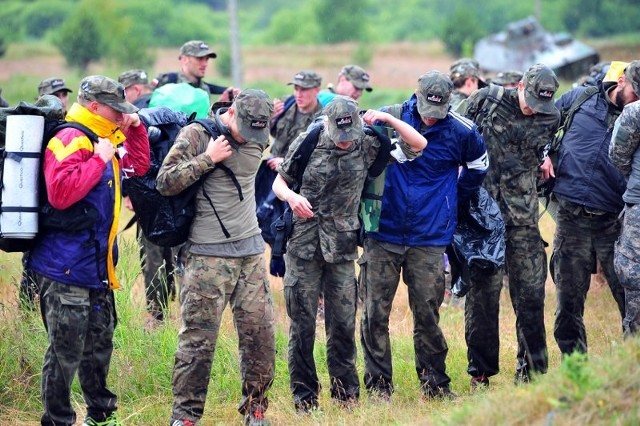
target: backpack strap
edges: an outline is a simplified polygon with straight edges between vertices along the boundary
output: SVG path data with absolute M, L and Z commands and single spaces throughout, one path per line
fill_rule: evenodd
M 295 103 L 295 97 L 291 94 L 284 102 L 284 108 L 282 112 L 271 120 L 271 126 L 270 124 L 271 129 L 275 128 L 275 127 L 278 122 L 285 114 Z
M 319 140 L 319 137 L 324 128 L 324 124 L 320 121 L 312 124 L 307 135 L 298 147 L 292 157 L 292 161 L 295 161 L 298 166 L 297 172 L 295 176 L 296 181 L 294 183 L 292 187 L 295 193 L 299 193 L 302 182 L 302 178 L 311 156 L 316 147 Z
M 561 112 L 561 123 L 556 133 L 556 135 L 549 150 L 553 152 L 558 149 L 566 131 L 571 125 L 575 114 L 580 107 L 591 97 L 599 92 L 599 88 L 596 86 L 589 86 L 580 94 L 568 108 L 564 108 Z
M 368 170 L 368 180 L 372 180 L 381 175 L 388 163 L 392 149 L 392 144 L 388 135 L 381 131 L 376 126 L 364 125 L 364 133 L 371 136 L 376 136 L 380 142 L 380 146 L 376 158 Z

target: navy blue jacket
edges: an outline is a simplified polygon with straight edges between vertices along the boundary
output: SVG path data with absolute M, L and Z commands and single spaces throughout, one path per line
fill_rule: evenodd
M 414 160 L 401 163 L 392 163 L 386 168 L 385 182 L 379 228 L 378 232 L 368 233 L 368 236 L 376 240 L 405 246 L 445 246 L 451 244 L 457 221 L 458 199 L 467 199 L 479 189 L 488 169 L 488 158 L 483 138 L 478 132 L 474 123 L 451 110 L 446 117 L 430 127 L 423 126 L 417 107 L 417 99 L 415 95 L 402 104 L 401 119 L 416 129 L 427 139 L 428 143 L 421 156 Z
M 555 171 L 556 177 L 554 192 L 557 197 L 576 204 L 613 213 L 619 213 L 624 206 L 622 196 L 626 187 L 626 182 L 624 177 L 611 162 L 608 152 L 615 120 L 622 111 L 607 101 L 607 95 L 600 85 L 600 91 L 585 101 L 575 113 L 571 126 L 566 131 L 558 151 L 558 163 Z M 558 109 L 568 108 L 586 88 L 579 87 L 564 94 L 556 103 Z

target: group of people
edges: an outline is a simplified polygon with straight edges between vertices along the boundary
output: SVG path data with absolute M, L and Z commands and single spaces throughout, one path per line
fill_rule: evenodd
M 414 325 L 415 364 L 422 399 L 455 398 L 446 369 L 447 343 L 438 321 L 445 292 L 444 252 L 451 243 L 458 221 L 483 187 L 497 202 L 504 220 L 509 294 L 515 312 L 518 347 L 515 382 L 525 383 L 548 369 L 544 308 L 547 259 L 538 225 L 537 179 L 555 179 L 553 194 L 560 206 L 550 270 L 558 295 L 554 334 L 562 354 L 588 350 L 583 317 L 590 276 L 599 260 L 620 311 L 625 335 L 637 334 L 640 321 L 640 209 L 640 124 L 637 100 L 640 95 L 640 61 L 619 64 L 593 89 L 581 86 L 557 98 L 559 82 L 551 68 L 539 63 L 522 73 L 507 71 L 486 83 L 475 60 L 457 60 L 448 73 L 432 70 L 420 75 L 414 92 L 405 102 L 361 112 L 356 99 L 372 88 L 369 74 L 356 64 L 342 67 L 336 85 L 321 91 L 322 78 L 310 69 L 294 74 L 292 98 L 272 100 L 263 90 L 216 86 L 203 81 L 209 59 L 217 57 L 203 41 L 189 41 L 180 50 L 181 72 L 162 74 L 151 82 L 144 70 L 127 70 L 116 80 L 103 76 L 88 76 L 81 81 L 76 102 L 68 109 L 67 120 L 85 124 L 101 138 L 95 145 L 78 129 L 64 129 L 48 142 L 43 168 L 49 200 L 56 210 L 82 201 L 98 212 L 87 230 L 45 229 L 25 263 L 37 286 L 49 342 L 42 373 L 43 425 L 73 425 L 77 417 L 70 403 L 70 383 L 77 372 L 87 405 L 86 425 L 118 425 L 115 396 L 106 386 L 116 320 L 114 299 L 117 225 L 121 206 L 120 179 L 143 175 L 149 167 L 149 138 L 136 111 L 147 106 L 155 86 L 183 81 L 220 97 L 209 112 L 221 135 L 212 137 L 198 123 L 184 126 L 158 172 L 157 190 L 169 197 L 199 182 L 202 186 L 195 199 L 196 214 L 185 246 L 181 248 L 182 271 L 179 282 L 181 321 L 173 375 L 172 426 L 193 426 L 203 417 L 211 368 L 223 311 L 230 304 L 239 340 L 242 399 L 238 408 L 246 424 L 265 425 L 269 390 L 275 375 L 274 310 L 265 257 L 266 248 L 256 214 L 255 177 L 262 160 L 277 174 L 271 189 L 294 213 L 285 257 L 284 296 L 290 323 L 288 349 L 290 387 L 296 411 L 302 415 L 317 410 L 321 386 L 313 356 L 319 300 L 323 299 L 331 398 L 342 407 L 352 408 L 360 398 L 355 335 L 358 298 L 362 300 L 360 335 L 364 359 L 364 386 L 368 395 L 378 401 L 390 402 L 394 389 L 389 323 L 392 304 L 401 278 L 407 286 Z M 498 310 L 504 272 L 501 268 L 489 275 L 472 274 L 464 309 L 469 377 L 472 388 L 489 386 L 489 378 L 499 372 Z M 154 320 L 162 322 L 175 278 L 175 250 L 154 246 L 141 235 L 147 307 Z M 361 199 L 370 188 L 375 188 L 376 214 L 361 233 Z M 42 82 L 47 94 L 61 93 L 62 103 L 70 91 L 60 78 Z M 310 142 L 314 146 L 308 159 L 300 154 Z M 554 137 L 560 125 L 565 125 L 562 138 Z M 383 173 L 370 172 L 382 161 Z

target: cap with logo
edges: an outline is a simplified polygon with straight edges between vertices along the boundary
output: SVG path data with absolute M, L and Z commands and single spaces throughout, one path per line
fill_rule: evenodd
M 416 94 L 418 101 L 418 111 L 421 116 L 440 119 L 446 117 L 449 109 L 449 101 L 451 93 L 453 89 L 453 84 L 449 76 L 441 72 L 433 70 L 422 75 L 418 80 L 418 90 Z
M 626 67 L 625 72 L 625 76 L 627 80 L 630 80 L 634 91 L 636 95 L 640 97 L 640 60 L 634 60 Z
M 523 72 L 515 70 L 508 70 L 510 71 L 499 72 L 495 77 L 491 79 L 491 83 L 493 83 L 502 86 L 510 85 L 514 86 L 518 84 L 518 83 L 522 78 L 524 74 Z
M 135 84 L 139 84 L 148 85 L 148 75 L 144 70 L 140 69 L 133 69 L 123 72 L 118 78 L 118 82 L 122 84 L 126 88 L 127 88 Z
M 358 102 L 349 97 L 337 95 L 328 103 L 324 109 L 328 121 L 327 128 L 328 134 L 331 140 L 335 143 L 339 142 L 356 141 L 363 133 L 363 124 L 358 112 Z
M 244 89 L 235 99 L 233 105 L 237 115 L 237 122 L 240 135 L 248 142 L 263 144 L 267 143 L 269 139 L 269 121 L 274 109 L 272 101 L 264 91 L 256 89 Z
M 51 95 L 57 92 L 61 91 L 72 92 L 72 90 L 67 87 L 65 81 L 60 78 L 49 78 L 40 82 L 38 86 L 38 96 L 47 95 Z
M 556 109 L 554 102 L 554 97 L 559 85 L 558 79 L 555 74 L 550 68 L 543 64 L 539 63 L 532 66 L 525 73 L 522 79 L 524 86 L 524 96 L 527 106 L 538 113 L 548 114 L 553 113 Z
M 344 75 L 357 89 L 364 90 L 371 92 L 373 89 L 370 84 L 370 77 L 368 73 L 362 68 L 356 65 L 345 65 L 340 72 L 340 75 Z
M 211 50 L 208 45 L 204 42 L 200 40 L 193 40 L 187 42 L 183 44 L 180 50 L 180 56 L 191 56 L 199 58 L 205 57 L 212 58 L 216 58 L 217 54 Z
M 460 80 L 464 80 L 472 77 L 478 79 L 478 87 L 481 88 L 486 86 L 486 82 L 480 77 L 480 69 L 478 61 L 472 59 L 466 58 L 461 58 L 453 63 L 450 67 L 450 77 L 452 81 Z
M 79 95 L 84 98 L 91 101 L 95 101 L 109 106 L 115 110 L 124 113 L 135 113 L 139 109 L 125 100 L 125 89 L 122 84 L 108 77 L 99 75 L 85 77 L 80 83 Z
M 288 85 L 294 85 L 299 86 L 306 89 L 320 87 L 322 82 L 322 78 L 315 71 L 309 70 L 304 70 L 295 74 L 292 81 L 289 82 Z

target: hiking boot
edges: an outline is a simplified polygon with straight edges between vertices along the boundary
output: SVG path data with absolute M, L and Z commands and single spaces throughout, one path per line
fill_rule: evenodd
M 423 388 L 423 394 L 421 398 L 424 401 L 435 399 L 444 399 L 453 400 L 457 398 L 456 394 L 450 390 L 449 386 L 445 386 L 439 387 L 434 388 L 430 387 Z
M 98 421 L 88 415 L 83 422 L 83 426 L 122 426 L 122 424 L 117 418 L 115 413 L 111 413 L 110 415 L 106 417 L 103 421 Z
M 262 408 L 257 408 L 246 414 L 244 418 L 244 425 L 249 426 L 269 426 L 270 422 L 265 419 L 264 412 Z
M 173 420 L 173 418 L 170 422 L 170 426 L 195 426 L 196 424 L 196 422 L 195 421 L 187 420 Z
M 297 414 L 302 415 L 307 415 L 313 413 L 311 412 L 316 412 L 320 411 L 317 400 L 311 401 L 300 401 L 294 402 L 295 409 Z
M 483 375 L 479 375 L 479 376 L 472 377 L 470 381 L 471 391 L 479 390 L 481 389 L 485 389 L 489 387 L 489 379 Z
M 514 384 L 517 385 L 522 385 L 527 384 L 531 382 L 531 378 L 527 370 L 523 369 L 519 369 L 521 370 L 516 370 L 516 372 L 514 378 Z

